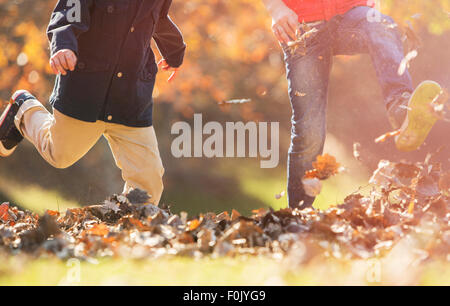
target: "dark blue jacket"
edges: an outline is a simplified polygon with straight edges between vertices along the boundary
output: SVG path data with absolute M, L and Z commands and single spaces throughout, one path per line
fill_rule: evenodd
M 168 13 L 172 0 L 59 0 L 53 13 L 47 31 L 52 55 L 62 49 L 71 49 L 77 54 L 78 60 L 75 70 L 68 72 L 66 76 L 58 75 L 50 101 L 53 107 L 64 114 L 80 120 L 91 122 L 101 120 L 133 127 L 146 127 L 152 125 L 152 113 L 153 103 L 152 96 L 157 68 L 154 55 L 150 45 L 151 38 L 153 37 L 161 54 L 171 67 L 179 67 L 182 63 L 186 46 L 179 30 L 169 17 Z M 79 6 L 81 10 L 79 16 L 75 11 Z M 77 16 L 82 18 L 77 20 Z

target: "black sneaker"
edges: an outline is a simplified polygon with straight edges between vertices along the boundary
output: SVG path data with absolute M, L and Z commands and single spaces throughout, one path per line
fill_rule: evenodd
M 410 101 L 411 94 L 407 92 L 405 92 L 405 93 L 396 100 L 395 100 L 389 104 L 387 108 L 388 118 L 390 123 L 392 127 L 396 130 L 400 129 L 407 116 L 408 105 L 409 99 Z
M 32 99 L 37 99 L 26 90 L 20 90 L 15 92 L 12 96 L 10 101 L 0 118 L 0 157 L 6 157 L 12 154 L 16 148 L 19 143 L 23 140 L 23 137 L 19 131 L 16 127 L 14 121 L 16 115 L 19 109 L 25 101 Z

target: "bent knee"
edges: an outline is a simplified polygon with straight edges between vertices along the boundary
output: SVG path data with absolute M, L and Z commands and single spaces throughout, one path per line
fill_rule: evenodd
M 49 162 L 54 167 L 58 169 L 64 169 L 68 168 L 74 164 L 78 160 L 75 160 L 64 154 L 54 154 Z
M 368 18 L 367 17 L 366 22 L 363 23 L 363 28 L 367 33 L 368 34 L 372 34 L 376 33 L 378 34 L 382 33 L 386 35 L 386 34 L 393 33 L 398 33 L 398 26 L 397 24 L 392 17 L 383 14 L 378 11 L 374 11 L 376 12 L 376 14 L 373 19 Z
M 345 16 L 350 20 L 350 25 L 357 26 L 357 25 L 368 30 L 374 30 L 378 29 L 382 30 L 395 29 L 398 27 L 396 23 L 393 18 L 380 12 L 378 9 L 367 6 L 358 6 L 349 11 Z
M 73 162 L 62 161 L 58 161 L 52 164 L 53 166 L 54 167 L 58 169 L 66 169 L 73 165 L 75 163 Z

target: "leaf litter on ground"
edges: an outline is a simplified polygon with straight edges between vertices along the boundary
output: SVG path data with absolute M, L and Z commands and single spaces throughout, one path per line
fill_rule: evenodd
M 32 256 L 53 255 L 63 259 L 76 258 L 87 260 L 100 257 L 153 258 L 164 256 L 212 257 L 245 255 L 278 258 L 296 254 L 299 244 L 303 245 L 302 254 L 308 258 L 322 257 L 349 258 L 371 258 L 386 254 L 403 241 L 415 241 L 414 252 L 420 252 L 422 260 L 433 258 L 442 258 L 449 261 L 450 239 L 450 171 L 444 169 L 440 163 L 433 162 L 433 156 L 429 155 L 423 163 L 392 162 L 385 160 L 380 162 L 370 181 L 373 188 L 369 195 L 351 194 L 341 204 L 322 211 L 307 208 L 302 210 L 286 208 L 276 211 L 270 208 L 254 209 L 251 216 L 244 216 L 235 210 L 218 214 L 211 212 L 190 218 L 185 213 L 173 214 L 168 207 L 158 207 L 148 203 L 150 197 L 138 188 L 127 195 L 113 195 L 102 204 L 70 209 L 63 213 L 48 210 L 43 216 L 19 209 L 6 203 L 0 205 L 0 251 L 12 254 L 24 253 Z M 325 155 L 317 158 L 313 170 L 306 173 L 305 177 L 321 181 L 339 173 L 342 168 L 333 156 Z

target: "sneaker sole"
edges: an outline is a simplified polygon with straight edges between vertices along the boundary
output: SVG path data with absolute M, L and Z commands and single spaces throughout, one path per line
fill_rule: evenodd
M 0 144 L 0 157 L 7 157 L 13 154 L 14 151 L 16 150 L 17 146 L 9 150 L 4 147 L 1 141 Z
M 9 156 L 15 151 L 16 147 L 13 148 L 8 150 L 4 147 L 2 142 L 0 140 L 0 157 L 7 157 Z M 8 114 L 11 109 L 12 104 L 8 104 L 8 105 L 4 111 L 0 119 L 0 127 L 3 125 L 4 121 Z
M 439 120 L 432 112 L 430 104 L 442 91 L 441 85 L 433 81 L 423 81 L 416 89 L 412 95 L 408 105 L 408 109 L 407 118 L 400 130 L 400 134 L 395 139 L 397 149 L 401 151 L 408 152 L 416 150 L 423 144 L 435 123 Z
M 25 93 L 29 93 L 28 91 L 24 90 L 18 90 L 13 94 L 9 103 L 5 109 L 1 117 L 0 118 L 0 129 L 3 124 L 5 119 L 8 115 L 12 108 L 12 105 L 15 101 L 20 95 Z M 9 149 L 5 148 L 2 142 L 0 140 L 0 157 L 6 157 L 10 156 L 14 152 L 17 147 L 17 146 L 11 149 Z M 0 135 L 0 137 L 6 136 L 4 135 Z

